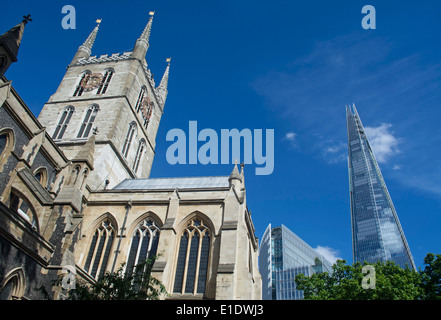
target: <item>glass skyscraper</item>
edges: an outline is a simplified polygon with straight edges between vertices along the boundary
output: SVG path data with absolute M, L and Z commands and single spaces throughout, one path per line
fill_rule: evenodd
M 406 266 L 416 269 L 410 250 L 386 185 L 355 106 L 346 106 L 349 157 L 348 158 L 349 183 L 353 257 L 355 262 L 362 262 L 374 263 L 378 261 L 393 261 L 402 268 Z
M 326 272 L 332 273 L 331 263 L 286 227 L 284 225 L 272 228 L 270 223 L 262 237 L 259 254 L 259 268 L 262 278 L 262 300 L 299 300 L 303 298 L 303 291 L 296 289 L 295 276 L 301 273 L 310 277 L 313 273 Z

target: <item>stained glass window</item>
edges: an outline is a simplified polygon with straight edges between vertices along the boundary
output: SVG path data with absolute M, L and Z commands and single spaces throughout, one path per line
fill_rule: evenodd
M 152 218 L 147 218 L 141 222 L 135 230 L 133 234 L 128 256 L 126 268 L 126 274 L 131 275 L 136 265 L 144 262 L 150 257 L 156 254 L 160 230 Z
M 174 293 L 187 294 L 205 293 L 210 247 L 210 232 L 207 226 L 205 226 L 202 220 L 196 218 L 189 223 L 182 234 L 178 251 L 178 257 L 175 276 L 174 289 L 173 288 Z
M 115 235 L 115 230 L 109 218 L 103 220 L 103 221 L 100 225 L 96 230 L 92 239 L 89 250 L 86 260 L 84 268 L 86 272 L 89 272 L 92 277 L 97 278 L 103 276 L 106 270 L 107 265 L 109 258 Z

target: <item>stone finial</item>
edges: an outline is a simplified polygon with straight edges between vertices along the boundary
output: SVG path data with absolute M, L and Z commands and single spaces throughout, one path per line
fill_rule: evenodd
M 98 19 L 100 20 L 97 20 L 97 26 L 96 26 L 88 37 L 83 44 L 83 45 L 80 46 L 80 48 L 83 48 L 89 51 L 90 52 L 89 54 L 90 56 L 91 50 L 96 39 L 97 34 L 99 29 L 100 24 L 102 20 Z
M 168 93 L 168 88 L 167 90 L 169 77 L 170 67 L 170 62 L 171 58 L 169 58 L 166 60 L 168 63 L 166 69 L 159 85 L 156 89 L 157 92 L 161 101 L 162 106 L 164 106 L 166 98 Z
M 100 24 L 102 20 L 98 18 L 97 22 L 97 25 L 92 31 L 83 44 L 79 47 L 75 56 L 72 62 L 73 65 L 76 62 L 80 59 L 87 59 L 90 57 L 92 50 L 93 45 L 96 39 Z
M 230 183 L 232 181 L 230 180 L 236 179 L 240 181 L 242 181 L 242 178 L 237 167 L 237 164 L 235 164 L 233 170 L 230 175 L 229 178 Z
M 146 41 L 148 44 L 149 40 L 152 26 L 153 19 L 153 15 L 151 15 L 146 26 L 143 31 L 139 39 L 137 40 Z
M 150 17 L 147 24 L 144 29 L 141 35 L 137 40 L 134 47 L 133 51 L 131 54 L 131 56 L 140 60 L 145 60 L 145 56 L 147 52 L 149 45 L 149 41 L 152 25 L 153 19 L 153 15 L 150 15 Z

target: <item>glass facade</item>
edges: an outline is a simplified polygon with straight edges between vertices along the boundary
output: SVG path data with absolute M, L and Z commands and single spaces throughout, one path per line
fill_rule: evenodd
M 286 227 L 284 225 L 272 228 L 270 223 L 262 237 L 259 254 L 259 268 L 262 278 L 262 300 L 298 300 L 303 298 L 303 292 L 296 289 L 295 276 L 301 273 L 309 276 L 314 273 L 323 272 L 332 272 L 331 265 L 326 259 Z
M 351 215 L 352 233 L 352 241 L 354 262 L 362 262 L 374 263 L 378 261 L 393 261 L 402 267 L 407 266 L 416 270 L 412 256 L 390 196 L 377 162 L 354 104 L 353 107 L 346 106 L 348 138 L 348 149 L 349 153 L 348 162 Z
M 259 271 L 261 275 L 262 279 L 262 300 L 272 300 L 272 275 L 271 268 L 272 264 L 271 259 L 271 224 L 269 224 L 262 237 L 261 242 L 259 249 L 259 256 L 258 260 L 259 266 Z

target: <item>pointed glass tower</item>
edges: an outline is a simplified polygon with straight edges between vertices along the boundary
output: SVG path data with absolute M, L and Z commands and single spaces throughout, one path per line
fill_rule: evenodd
M 352 242 L 354 262 L 365 262 L 374 263 L 378 261 L 393 261 L 402 267 L 408 266 L 411 268 L 416 269 L 410 250 L 389 193 L 377 162 L 354 104 L 352 108 L 346 105 L 349 156 L 348 160 L 352 234 Z

